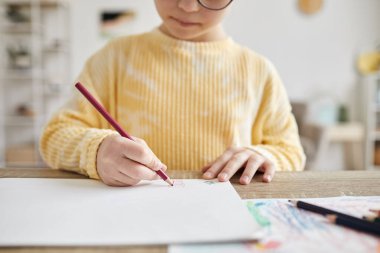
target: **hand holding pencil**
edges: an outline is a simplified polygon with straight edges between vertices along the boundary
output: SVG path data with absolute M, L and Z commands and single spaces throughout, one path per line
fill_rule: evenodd
M 116 135 L 112 135 L 105 138 L 99 148 L 97 156 L 97 170 L 100 177 L 105 184 L 112 186 L 130 186 L 135 185 L 142 180 L 155 180 L 161 178 L 154 172 L 161 169 L 165 172 L 166 166 L 162 164 L 143 140 L 134 137 L 134 141 Z
M 164 172 L 167 168 L 154 154 L 144 141 L 135 137 L 132 138 L 111 116 L 105 109 L 89 92 L 81 83 L 77 83 L 75 86 L 110 124 L 114 127 L 121 136 L 113 135 L 106 137 L 101 143 L 97 153 L 97 170 L 100 177 L 105 184 L 112 186 L 128 186 L 137 184 L 140 180 L 153 180 L 161 177 L 164 181 L 173 186 L 173 183 L 169 177 Z

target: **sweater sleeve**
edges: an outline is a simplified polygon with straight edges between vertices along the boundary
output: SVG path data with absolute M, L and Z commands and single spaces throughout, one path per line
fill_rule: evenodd
M 51 167 L 55 169 L 63 169 L 76 172 L 91 177 L 89 178 L 100 179 L 96 169 L 96 158 L 98 148 L 104 138 L 117 132 L 110 130 L 108 124 L 96 110 L 79 91 L 72 87 L 72 91 L 73 95 L 68 103 L 57 112 L 48 123 L 43 131 L 40 141 L 40 152 L 45 162 Z M 97 53 L 87 61 L 84 69 L 78 79 L 91 93 L 93 96 L 105 106 L 107 110 L 112 99 L 109 95 L 113 78 L 110 73 L 112 53 L 109 49 L 105 48 Z
M 252 145 L 250 148 L 271 160 L 275 165 L 277 171 L 300 171 L 304 169 L 305 161 L 305 156 L 301 145 L 296 122 L 294 116 L 291 111 L 291 106 L 282 82 L 276 70 L 272 64 L 266 61 L 268 68 L 268 74 L 264 83 L 262 99 L 255 121 L 252 128 Z

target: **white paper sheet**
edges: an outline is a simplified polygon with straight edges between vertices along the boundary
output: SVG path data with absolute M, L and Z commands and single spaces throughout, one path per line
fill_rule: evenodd
M 254 221 L 231 184 L 200 180 L 178 180 L 175 187 L 169 186 L 161 180 L 150 182 L 144 182 L 134 187 L 121 188 L 109 187 L 95 180 L 77 179 L 7 179 L 0 179 L 0 246 L 47 245 L 114 245 L 159 244 L 237 240 L 246 240 L 255 238 L 261 227 Z
M 265 252 L 278 253 L 299 253 L 303 252 L 314 253 L 325 252 L 329 253 L 342 252 L 348 253 L 369 252 L 380 252 L 380 240 L 376 237 L 347 228 L 328 223 L 325 218 L 320 215 L 296 208 L 288 203 L 287 199 L 253 199 L 244 201 L 253 218 L 262 226 L 264 234 L 261 241 L 257 243 L 211 244 L 171 245 L 168 253 L 233 253 L 237 252 L 242 253 L 261 253 Z M 304 201 L 312 203 L 359 217 L 370 214 L 369 209 L 380 209 L 380 196 L 374 196 L 372 197 L 347 197 L 317 198 L 303 199 Z

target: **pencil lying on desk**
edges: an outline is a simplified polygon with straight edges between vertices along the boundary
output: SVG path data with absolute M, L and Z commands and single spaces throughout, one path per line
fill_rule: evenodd
M 312 204 L 303 201 L 293 200 L 289 200 L 290 203 L 301 209 L 302 209 L 316 213 L 326 216 L 327 215 L 337 215 L 341 217 L 352 218 L 360 219 L 340 212 L 322 207 Z
M 120 135 L 133 141 L 135 140 L 125 131 L 122 128 L 111 116 L 106 110 L 91 94 L 79 81 L 75 86 L 87 99 L 98 111 L 115 129 Z M 172 181 L 162 170 L 157 170 L 159 171 L 155 171 L 162 179 L 170 185 L 173 186 L 173 182 Z
M 372 222 L 360 219 L 351 219 L 346 217 L 342 217 L 338 215 L 326 215 L 327 219 L 332 223 L 350 228 L 360 231 L 370 233 L 375 235 L 380 236 L 380 225 L 377 223 Z
M 326 216 L 330 222 L 362 231 L 374 234 L 380 236 L 380 224 L 368 221 L 346 214 L 329 209 L 312 204 L 303 201 L 293 200 L 288 201 L 299 208 Z

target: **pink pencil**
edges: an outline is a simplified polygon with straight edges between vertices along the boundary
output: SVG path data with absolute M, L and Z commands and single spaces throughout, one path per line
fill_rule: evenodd
M 98 111 L 115 129 L 115 130 L 119 132 L 120 135 L 133 141 L 135 140 L 128 134 L 128 133 L 124 131 L 120 125 L 116 122 L 106 110 L 90 93 L 79 81 L 75 86 L 88 100 Z M 173 186 L 173 182 L 172 181 L 162 170 L 157 170 L 159 171 L 155 171 L 162 179 L 170 185 Z

